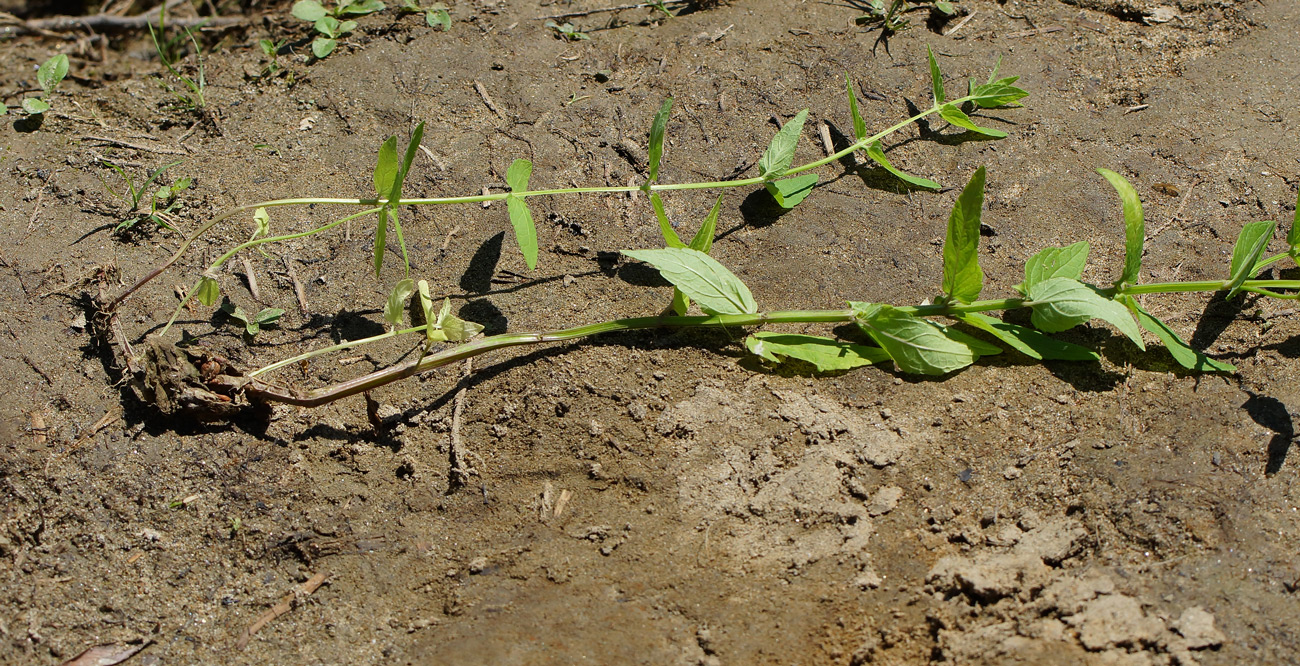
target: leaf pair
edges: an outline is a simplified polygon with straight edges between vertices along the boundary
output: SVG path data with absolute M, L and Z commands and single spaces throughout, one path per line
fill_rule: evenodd
M 538 254 L 538 241 L 534 220 L 524 198 L 523 194 L 527 192 L 532 170 L 532 162 L 522 159 L 516 159 L 506 172 L 506 181 L 511 191 L 506 200 L 509 216 L 515 232 L 517 243 L 525 259 L 527 267 L 531 270 L 535 268 Z
M 939 108 L 940 116 L 950 124 L 974 132 L 995 138 L 1004 138 L 1008 134 L 1001 130 L 979 126 L 957 105 L 946 101 L 943 79 L 932 50 L 927 45 L 927 53 L 935 107 Z M 991 89 L 981 98 L 986 105 L 997 99 L 1015 97 L 1006 103 L 1013 103 L 1017 99 L 1027 96 L 1028 92 L 1009 86 L 1017 77 L 1011 77 L 1000 82 L 996 92 Z M 977 98 L 976 104 L 983 106 Z M 1001 106 L 1005 104 L 994 104 L 991 106 Z
M 398 282 L 390 293 L 384 308 L 384 317 L 386 322 L 395 327 L 401 324 L 407 301 L 414 293 L 418 293 L 422 312 L 426 323 L 426 341 L 430 343 L 444 341 L 460 342 L 471 338 L 483 330 L 483 325 L 463 320 L 451 314 L 450 298 L 445 298 L 440 311 L 435 317 L 433 310 L 433 304 L 428 283 L 424 280 L 416 282 L 408 277 Z
M 381 203 L 373 253 L 373 263 L 377 277 L 380 272 L 386 247 L 388 224 L 390 218 L 398 241 L 407 274 L 410 270 L 410 264 L 398 213 L 404 181 L 408 174 L 424 132 L 424 123 L 420 122 L 416 127 L 407 145 L 403 159 L 398 160 L 396 137 L 392 135 L 382 144 L 378 154 L 377 163 L 373 176 L 373 182 L 376 192 L 376 197 Z
M 667 216 L 661 199 L 657 193 L 652 193 L 650 197 L 662 234 L 669 248 L 689 248 L 707 255 L 711 249 L 724 195 L 719 195 L 704 222 L 691 241 L 689 245 L 683 243 L 677 235 L 671 222 Z M 679 315 L 684 315 L 689 308 L 690 298 L 679 288 L 675 288 L 671 308 Z
M 57 86 L 67 75 L 69 68 L 69 60 L 66 54 L 56 54 L 42 63 L 37 72 L 37 80 L 43 94 L 38 98 L 27 98 L 22 101 L 22 107 L 24 112 L 30 115 L 39 115 L 49 110 L 48 98 Z
M 1002 353 L 1000 348 L 972 337 L 952 327 L 942 325 L 891 306 L 879 304 L 850 302 L 857 323 L 895 363 L 900 371 L 914 374 L 941 375 L 969 366 L 981 356 Z
M 267 308 L 260 311 L 255 315 L 250 315 L 228 301 L 221 306 L 221 311 L 243 324 L 247 335 L 253 337 L 260 333 L 261 328 L 272 324 L 279 320 L 285 311 L 277 308 Z
M 415 0 L 403 0 L 400 10 L 404 13 L 424 13 L 427 25 L 432 28 L 441 27 L 444 32 L 451 31 L 452 23 L 447 5 L 441 3 L 436 3 L 427 7 L 420 6 Z
M 937 189 L 941 187 L 937 182 L 905 173 L 894 166 L 886 157 L 881 141 L 877 140 L 867 146 L 864 150 L 870 159 L 890 173 L 913 186 L 930 189 Z M 857 142 L 861 142 L 868 138 L 866 124 L 860 113 L 858 104 L 851 80 L 846 73 L 845 82 L 851 115 L 854 135 Z
M 758 164 L 760 172 L 765 181 L 765 187 L 779 205 L 787 209 L 792 208 L 804 200 L 811 192 L 818 180 L 818 175 L 809 173 L 780 180 L 775 180 L 786 173 L 793 161 L 799 138 L 808 115 L 808 109 L 803 109 L 793 118 L 784 124 L 771 140 L 769 146 L 761 157 Z

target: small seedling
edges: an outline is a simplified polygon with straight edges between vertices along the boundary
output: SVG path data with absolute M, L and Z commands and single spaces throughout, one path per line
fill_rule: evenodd
M 67 56 L 63 54 L 58 54 L 46 60 L 39 68 L 37 74 L 37 80 L 42 92 L 41 97 L 24 98 L 21 104 L 23 112 L 31 116 L 35 116 L 43 114 L 50 109 L 49 98 L 57 86 L 67 75 L 69 68 L 69 61 Z
M 588 40 L 591 38 L 586 34 L 579 31 L 569 22 L 558 24 L 552 20 L 547 20 L 544 26 L 552 29 L 559 38 L 569 42 L 583 40 Z
M 260 39 L 259 46 L 265 57 L 269 59 L 268 63 L 261 72 L 261 76 L 275 75 L 280 69 L 278 58 L 280 52 L 287 44 L 289 40 L 282 40 L 278 43 L 268 39 Z
M 162 186 L 150 193 L 149 189 L 166 170 L 180 163 L 179 161 L 165 165 L 151 172 L 143 183 L 138 185 L 128 171 L 116 164 L 105 161 L 104 163 L 112 169 L 124 180 L 125 188 L 121 191 L 114 190 L 107 182 L 101 179 L 106 189 L 115 197 L 119 198 L 129 207 L 114 230 L 119 232 L 131 229 L 141 221 L 152 221 L 157 226 L 175 230 L 173 211 L 180 205 L 179 194 L 191 186 L 192 180 L 188 177 L 178 178 L 170 184 Z M 148 197 L 149 211 L 142 211 L 142 202 Z
M 855 19 L 859 25 L 879 25 L 883 33 L 887 35 L 909 28 L 909 22 L 905 15 L 909 12 L 932 9 L 941 14 L 950 16 L 956 13 L 954 2 L 941 0 L 932 2 L 912 2 L 908 0 L 870 0 L 868 13 Z
M 432 28 L 440 28 L 445 32 L 451 30 L 452 23 L 449 11 L 446 5 L 439 3 L 424 7 L 414 0 L 403 0 L 403 4 L 399 7 L 399 11 L 404 14 L 417 13 L 423 13 L 428 26 Z
M 251 338 L 257 336 L 263 327 L 271 325 L 278 321 L 286 311 L 276 308 L 264 308 L 255 315 L 250 316 L 238 306 L 227 301 L 222 304 L 220 309 L 229 317 L 243 324 L 246 335 Z
M 167 71 L 189 90 L 188 93 L 169 84 L 159 77 L 158 81 L 161 87 L 174 96 L 183 109 L 202 112 L 206 107 L 205 93 L 206 89 L 205 70 L 199 46 L 190 27 L 181 28 L 193 47 L 197 65 L 197 78 L 191 78 L 181 73 L 175 66 L 179 56 L 174 46 L 179 37 L 167 41 L 167 45 L 160 41 L 160 35 L 165 35 L 165 19 L 166 13 L 164 4 L 157 31 L 151 23 L 149 29 L 156 52 Z
M 313 29 L 320 35 L 312 41 L 312 51 L 317 59 L 324 59 L 336 49 L 338 38 L 358 27 L 356 21 L 346 20 L 346 17 L 366 15 L 385 9 L 384 3 L 377 0 L 358 0 L 350 2 L 339 2 L 331 9 L 326 9 L 318 0 L 299 0 L 292 8 L 292 16 L 313 23 Z

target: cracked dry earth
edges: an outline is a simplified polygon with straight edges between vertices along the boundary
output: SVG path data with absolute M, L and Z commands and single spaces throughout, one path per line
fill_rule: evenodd
M 0 41 L 0 88 L 11 106 L 33 82 L 34 67 L 57 50 L 73 59 L 52 113 L 35 132 L 8 116 L 1 130 L 0 373 L 9 388 L 0 429 L 0 663 L 59 664 L 94 646 L 143 647 L 127 664 L 917 664 L 1280 664 L 1300 662 L 1300 531 L 1293 442 L 1300 318 L 1290 303 L 1193 295 L 1149 297 L 1145 305 L 1206 353 L 1237 365 L 1236 375 L 1186 375 L 1153 340 L 1145 354 L 1099 325 L 1062 335 L 1105 352 L 1100 364 L 1040 364 L 1008 352 L 938 381 L 869 368 L 829 377 L 766 369 L 745 356 L 739 331 L 637 333 L 480 357 L 466 379 L 457 365 L 375 391 L 377 436 L 360 397 L 312 410 L 276 409 L 268 423 L 199 424 L 160 415 L 119 385 L 118 359 L 88 333 L 81 278 L 111 263 L 129 283 L 166 258 L 181 238 L 162 229 L 117 235 L 108 159 L 140 174 L 179 159 L 171 174 L 194 178 L 177 222 L 190 230 L 230 206 L 285 196 L 364 196 L 377 145 L 425 120 L 429 129 L 406 191 L 424 196 L 480 193 L 518 156 L 533 160 L 535 186 L 617 185 L 644 179 L 646 131 L 663 98 L 676 98 L 662 177 L 671 183 L 749 174 L 779 119 L 812 109 L 797 161 L 823 156 L 816 127 L 850 128 L 842 90 L 846 71 L 858 85 L 868 126 L 887 127 L 930 98 L 924 46 L 933 46 L 952 87 L 1001 63 L 1031 93 L 1024 108 L 985 114 L 1009 138 L 977 142 L 934 120 L 886 142 L 893 163 L 952 187 L 989 167 L 982 254 L 987 294 L 1008 293 L 1033 252 L 1086 239 L 1093 247 L 1089 281 L 1111 281 L 1123 259 L 1120 206 L 1093 168 L 1116 169 L 1137 186 L 1148 214 L 1147 279 L 1218 279 L 1244 222 L 1293 219 L 1300 162 L 1300 6 L 1283 0 L 961 0 L 971 20 L 911 28 L 882 43 L 854 22 L 862 3 L 741 1 L 691 8 L 666 21 L 645 9 L 571 19 L 591 40 L 560 42 L 539 17 L 602 6 L 590 0 L 451 2 L 452 32 L 431 31 L 420 16 L 368 15 L 325 61 L 308 61 L 305 31 L 281 1 L 215 7 L 255 18 L 203 34 L 211 122 L 179 109 L 152 78 L 163 72 L 149 43 L 130 33 L 99 42 L 36 34 Z M 662 244 L 646 200 L 587 195 L 536 200 L 541 256 L 535 272 L 522 264 L 502 205 L 413 210 L 403 216 L 415 273 L 490 333 L 554 328 L 661 311 L 671 290 L 616 251 Z M 800 207 L 781 214 L 760 191 L 727 191 L 713 255 L 745 280 L 763 308 L 839 308 L 846 299 L 912 304 L 936 294 L 944 223 L 957 192 L 907 191 L 877 168 L 834 166 Z M 335 234 L 277 245 L 219 277 L 232 301 L 252 304 L 245 271 L 259 279 L 265 305 L 286 309 L 283 321 L 250 341 L 201 308 L 181 317 L 180 329 L 246 369 L 343 339 L 375 335 L 394 265 L 376 279 L 368 260 L 374 229 L 360 222 Z M 121 311 L 130 337 L 156 332 L 175 295 L 217 251 L 247 238 L 246 220 L 226 225 Z M 398 360 L 406 347 L 377 345 L 366 352 L 282 370 L 281 379 L 316 387 Z M 667 212 L 693 232 L 716 192 L 671 192 Z M 275 213 L 277 230 L 332 220 L 320 207 Z M 268 77 L 257 39 L 298 39 Z M 474 474 L 457 486 L 449 449 L 456 428 Z M 246 630 L 285 598 L 284 611 L 246 638 Z M 301 282 L 309 312 L 299 311 L 293 280 Z

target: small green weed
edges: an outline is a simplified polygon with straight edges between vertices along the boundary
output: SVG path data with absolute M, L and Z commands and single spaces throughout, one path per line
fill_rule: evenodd
M 160 14 L 158 29 L 150 23 L 149 30 L 157 55 L 169 73 L 185 87 L 182 89 L 170 84 L 161 78 L 157 79 L 161 87 L 175 97 L 180 107 L 186 110 L 202 112 L 206 109 L 205 93 L 206 89 L 205 69 L 200 48 L 191 29 L 187 27 L 182 28 L 182 33 L 192 46 L 197 63 L 197 74 L 195 79 L 181 73 L 175 66 L 181 57 L 179 46 L 183 41 L 180 35 L 170 39 L 166 38 L 165 23 L 166 15 L 165 6 Z
M 143 183 L 138 184 L 128 171 L 119 165 L 105 161 L 104 163 L 121 177 L 125 187 L 120 191 L 116 190 L 101 178 L 105 188 L 115 197 L 123 201 L 129 208 L 114 230 L 120 232 L 131 229 L 141 222 L 148 221 L 154 222 L 156 226 L 176 230 L 173 212 L 180 204 L 179 195 L 191 186 L 192 180 L 188 177 L 179 178 L 150 192 L 150 188 L 166 170 L 180 163 L 179 161 L 165 165 L 151 172 Z M 148 201 L 148 211 L 142 210 L 146 197 Z
M 552 20 L 545 21 L 545 27 L 551 28 L 559 38 L 569 42 L 591 39 L 588 35 L 579 31 L 569 22 L 558 24 Z
M 957 12 L 953 1 L 940 0 L 931 2 L 912 2 L 908 0 L 869 0 L 868 13 L 857 18 L 856 22 L 860 25 L 878 25 L 886 35 L 906 29 L 910 24 L 905 14 L 918 10 L 926 10 L 931 9 L 945 15 L 952 15 Z
M 49 98 L 57 86 L 67 75 L 69 68 L 69 61 L 67 56 L 63 54 L 58 54 L 46 60 L 39 68 L 37 74 L 37 80 L 42 92 L 41 97 L 31 97 L 23 99 L 21 105 L 22 111 L 29 116 L 37 116 L 43 114 L 51 108 Z
M 219 309 L 233 320 L 237 321 L 243 325 L 245 334 L 251 338 L 257 336 L 263 327 L 272 325 L 278 321 L 285 312 L 283 309 L 273 308 L 266 308 L 251 316 L 239 307 L 225 300 Z
M 336 49 L 339 38 L 355 29 L 358 25 L 356 21 L 349 20 L 345 17 L 365 15 L 381 11 L 385 8 L 385 4 L 377 0 L 358 0 L 336 3 L 332 9 L 326 9 L 318 0 L 300 0 L 293 5 L 292 15 L 299 19 L 313 23 L 313 30 L 320 35 L 314 39 L 311 46 L 313 54 L 319 59 L 327 57 Z
M 404 0 L 399 10 L 402 14 L 421 13 L 425 15 L 426 24 L 432 28 L 440 28 L 444 31 L 450 31 L 452 26 L 451 18 L 447 6 L 441 3 L 435 3 L 426 7 L 422 6 L 415 0 Z

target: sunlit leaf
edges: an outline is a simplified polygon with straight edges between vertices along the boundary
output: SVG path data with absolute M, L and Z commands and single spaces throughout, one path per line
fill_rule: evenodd
M 663 154 L 664 142 L 666 127 L 670 114 L 673 99 L 667 97 L 654 117 L 649 137 L 649 176 L 648 183 L 657 182 L 660 164 Z
M 805 108 L 789 121 L 785 123 L 772 139 L 769 146 L 760 159 L 759 164 L 760 173 L 767 179 L 771 179 L 780 175 L 786 171 L 792 163 L 801 133 L 809 111 Z
M 688 248 L 665 248 L 646 250 L 624 250 L 623 254 L 655 266 L 667 280 L 699 304 L 707 314 L 752 314 L 757 312 L 757 305 L 749 289 L 730 271 L 703 252 Z
M 840 371 L 881 362 L 891 358 L 882 348 L 845 342 L 825 337 L 767 332 L 758 332 L 746 338 L 746 348 L 751 352 L 769 361 L 780 364 L 787 358 L 798 359 L 810 363 L 820 372 Z
M 1225 288 L 1229 291 L 1227 298 L 1231 298 L 1237 294 L 1244 282 L 1252 277 L 1253 269 L 1266 249 L 1276 227 L 1276 223 L 1272 221 L 1257 221 L 1248 223 L 1244 226 L 1235 245 L 1230 265 L 1230 279 Z
M 898 169 L 889 161 L 884 152 L 882 142 L 876 141 L 866 148 L 866 153 L 869 158 L 892 174 L 910 184 L 919 187 L 931 189 L 939 189 L 941 185 L 933 181 L 908 174 Z
M 1057 277 L 1036 284 L 1029 288 L 1029 297 L 1032 310 L 1031 321 L 1036 328 L 1049 333 L 1067 330 L 1094 318 L 1099 318 L 1112 324 L 1132 340 L 1140 348 L 1145 349 L 1140 330 L 1126 307 L 1115 301 L 1099 294 L 1091 287 L 1071 278 Z
M 1122 203 L 1125 222 L 1125 263 L 1123 271 L 1116 283 L 1116 287 L 1138 283 L 1145 235 L 1144 216 L 1141 203 L 1136 191 L 1129 182 L 1116 172 L 1100 168 L 1096 171 L 1105 178 L 1119 193 Z
M 818 180 L 818 175 L 810 173 L 807 173 L 780 180 L 766 182 L 765 187 L 779 205 L 787 209 L 793 208 L 804 200 L 812 191 Z
M 970 302 L 978 298 L 983 286 L 983 273 L 978 261 L 978 248 L 985 181 L 985 168 L 981 166 L 975 173 L 958 198 L 950 215 L 943 252 L 943 292 L 951 298 L 963 302 Z

